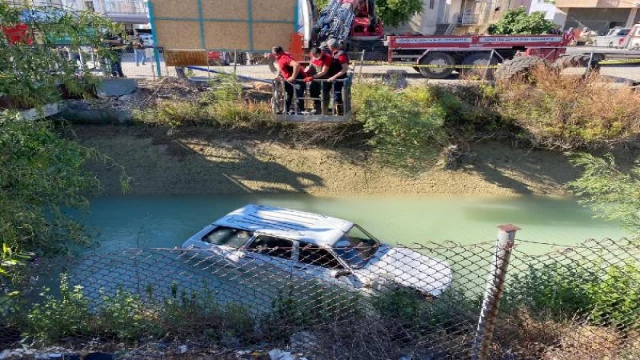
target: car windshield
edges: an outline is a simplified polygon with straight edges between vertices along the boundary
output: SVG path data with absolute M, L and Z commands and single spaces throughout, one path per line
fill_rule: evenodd
M 253 235 L 250 231 L 233 228 L 218 226 L 213 230 L 202 238 L 202 240 L 208 243 L 221 246 L 227 246 L 235 248 L 239 248 L 245 244 Z
M 353 268 L 361 268 L 367 265 L 367 264 L 380 246 L 380 242 L 357 225 L 355 225 L 335 243 L 334 250 L 336 254 Z

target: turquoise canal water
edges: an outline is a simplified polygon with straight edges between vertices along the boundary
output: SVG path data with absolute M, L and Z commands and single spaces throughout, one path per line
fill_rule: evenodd
M 94 198 L 89 213 L 80 216 L 100 245 L 92 251 L 105 252 L 137 247 L 154 248 L 172 248 L 179 245 L 191 235 L 226 213 L 249 203 L 267 204 L 292 208 L 347 219 L 359 224 L 384 242 L 395 244 L 413 244 L 442 243 L 449 240 L 463 245 L 496 240 L 497 225 L 511 223 L 523 229 L 517 233 L 517 238 L 525 241 L 520 242 L 519 249 L 529 252 L 543 252 L 548 246 L 533 244 L 528 241 L 572 246 L 587 239 L 620 238 L 626 235 L 614 224 L 593 218 L 593 213 L 577 204 L 573 198 L 562 199 L 533 197 L 502 198 L 462 197 L 359 197 L 325 198 L 306 196 L 275 195 L 271 196 L 132 196 Z

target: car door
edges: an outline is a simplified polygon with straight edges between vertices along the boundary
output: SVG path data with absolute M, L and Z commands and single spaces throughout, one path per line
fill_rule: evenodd
M 251 242 L 246 247 L 245 251 L 246 255 L 243 264 L 246 270 L 254 272 L 258 275 L 264 274 L 266 276 L 290 276 L 292 264 L 294 245 L 292 240 L 285 239 L 263 234 L 257 234 Z
M 297 253 L 298 259 L 294 264 L 292 270 L 298 281 L 306 282 L 319 281 L 323 283 L 328 283 L 344 287 L 352 288 L 356 287 L 357 278 L 337 258 L 333 253 L 321 247 L 301 241 L 298 244 Z

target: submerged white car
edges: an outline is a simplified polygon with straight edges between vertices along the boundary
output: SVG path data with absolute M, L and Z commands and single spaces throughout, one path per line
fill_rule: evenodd
M 410 249 L 392 247 L 379 241 L 359 226 L 348 221 L 311 213 L 270 206 L 247 205 L 228 214 L 203 229 L 184 242 L 183 249 L 208 256 L 223 257 L 226 266 L 230 265 L 237 268 L 261 266 L 272 266 L 279 272 L 284 272 L 303 280 L 318 280 L 361 290 L 380 290 L 398 288 L 412 289 L 428 297 L 436 297 L 448 289 L 452 281 L 451 267 L 444 261 L 432 258 Z

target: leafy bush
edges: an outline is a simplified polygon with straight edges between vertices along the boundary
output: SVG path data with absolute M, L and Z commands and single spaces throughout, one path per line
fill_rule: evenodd
M 68 39 L 70 51 L 79 51 L 80 46 L 88 46 L 96 49 L 102 58 L 111 58 L 115 55 L 102 41 L 101 34 L 120 34 L 124 32 L 123 27 L 95 13 L 87 11 L 78 13 L 66 12 L 57 13 L 54 21 L 44 21 L 28 22 L 30 37 L 34 34 L 46 34 L 46 36 L 37 36 L 38 47 L 22 42 L 12 44 L 5 40 L 5 34 L 0 32 L 0 66 L 1 72 L 0 91 L 13 101 L 13 108 L 31 108 L 60 100 L 62 96 L 60 89 L 61 83 L 70 95 L 82 96 L 97 83 L 97 79 L 85 70 L 82 77 L 76 76 L 79 66 L 74 62 L 69 61 L 57 48 L 56 42 L 63 38 Z M 5 27 L 10 27 L 23 23 L 22 13 L 33 9 L 3 1 L 0 5 L 0 23 Z
M 27 285 L 26 275 L 28 271 L 27 265 L 29 264 L 29 260 L 33 259 L 33 254 L 15 251 L 5 243 L 0 243 L 0 328 L 5 324 L 6 320 L 16 313 L 20 312 L 19 303 L 24 300 L 21 296 L 20 290 L 24 289 Z
M 70 336 L 90 336 L 92 332 L 92 316 L 89 310 L 89 301 L 82 292 L 82 287 L 78 286 L 71 287 L 69 283 L 67 275 L 62 275 L 60 283 L 60 294 L 59 298 L 53 295 L 49 289 L 45 289 L 40 295 L 44 297 L 44 301 L 34 305 L 27 317 L 27 323 L 26 334 L 35 339 L 47 343 L 52 343 L 62 338 Z
M 140 340 L 144 335 L 158 336 L 163 334 L 160 327 L 155 318 L 152 311 L 139 295 L 135 295 L 121 289 L 117 289 L 115 295 L 109 296 L 102 294 L 102 304 L 96 315 L 92 314 L 97 320 L 94 325 L 103 337 L 124 340 Z
M 364 130 L 372 134 L 369 144 L 381 155 L 381 159 L 386 163 L 397 168 L 414 171 L 419 170 L 425 162 L 434 160 L 447 143 L 447 137 L 443 127 L 447 114 L 445 107 L 440 104 L 429 88 L 410 88 L 404 91 L 396 91 L 387 86 L 357 85 L 354 89 L 353 94 L 354 110 L 356 118 L 363 123 Z
M 366 306 L 361 295 L 352 291 L 336 288 L 327 288 L 326 284 L 319 282 L 313 282 L 291 287 L 285 291 L 282 291 L 273 299 L 270 312 L 260 320 L 260 326 L 262 333 L 274 340 L 287 340 L 289 336 L 299 331 L 315 326 L 330 324 L 345 320 L 347 321 L 355 319 L 363 315 Z
M 640 195 L 638 191 L 640 187 L 640 158 L 635 160 L 635 166 L 628 172 L 620 171 L 611 155 L 601 158 L 588 154 L 576 154 L 571 159 L 572 163 L 584 169 L 583 174 L 576 180 L 568 184 L 570 188 L 578 198 L 581 204 L 589 206 L 598 216 L 607 220 L 618 221 L 624 229 L 640 236 Z
M 94 305 L 95 299 L 91 300 L 84 294 L 81 286 L 71 287 L 66 275 L 62 275 L 60 283 L 60 296 L 55 296 L 48 288 L 42 295 L 44 300 L 33 306 L 27 317 L 25 333 L 34 340 L 47 344 L 57 342 L 64 338 L 96 338 L 130 342 L 135 342 L 145 337 L 157 338 L 167 335 L 172 335 L 178 338 L 194 340 L 196 336 L 204 336 L 208 340 L 219 341 L 225 336 L 232 336 L 244 342 L 254 340 L 256 327 L 254 319 L 245 307 L 233 304 L 222 306 L 218 304 L 212 292 L 204 289 L 200 292 L 191 292 L 179 291 L 178 284 L 171 284 L 171 297 L 158 301 L 153 297 L 153 288 L 148 288 L 146 298 L 121 289 L 110 295 L 102 293 L 99 305 Z
M 550 315 L 557 320 L 569 320 L 576 317 L 594 325 L 612 325 L 623 328 L 630 325 L 635 325 L 640 317 L 640 264 L 633 258 L 617 264 L 608 264 L 603 260 L 591 261 L 585 260 L 570 264 L 566 264 L 552 260 L 541 265 L 531 265 L 526 272 L 516 275 L 507 288 L 505 299 L 506 303 L 527 305 L 536 314 Z
M 448 331 L 473 328 L 468 325 L 476 323 L 481 299 L 467 296 L 460 292 L 451 290 L 434 299 L 427 299 L 415 293 L 401 289 L 397 289 L 373 297 L 372 305 L 380 315 L 382 322 L 391 332 L 414 338 L 418 338 L 434 334 L 444 330 Z
M 499 106 L 498 110 L 506 124 L 512 123 L 524 130 L 521 135 L 537 146 L 552 149 L 569 150 L 581 148 L 592 148 L 620 143 L 634 139 L 640 134 L 640 97 L 630 88 L 620 88 L 614 89 L 596 76 L 591 76 L 584 79 L 580 77 L 560 76 L 554 71 L 538 67 L 531 75 L 533 84 L 522 81 L 516 81 L 500 84 L 498 88 Z
M 99 184 L 93 175 L 85 171 L 84 164 L 88 158 L 99 156 L 75 143 L 61 139 L 53 131 L 51 124 L 44 122 L 27 122 L 10 117 L 0 115 L 0 155 L 0 188 L 7 190 L 0 192 L 0 232 L 5 243 L 11 248 L 34 251 L 44 254 L 61 251 L 69 241 L 84 246 L 90 241 L 82 232 L 79 224 L 66 216 L 60 210 L 60 206 L 82 208 L 88 205 L 87 195 L 95 193 L 99 188 Z
M 396 27 L 409 21 L 414 15 L 423 12 L 424 2 L 421 0 L 375 0 L 376 8 L 376 12 L 379 17 L 384 23 L 386 25 L 392 27 Z
M 552 21 L 545 19 L 545 14 L 542 12 L 534 12 L 531 14 L 527 14 L 527 10 L 523 7 L 519 7 L 521 8 L 508 10 L 504 15 L 502 19 L 495 24 L 490 25 L 488 29 L 489 34 L 501 35 L 522 34 L 544 34 L 548 33 L 552 30 L 557 28 L 557 25 Z

